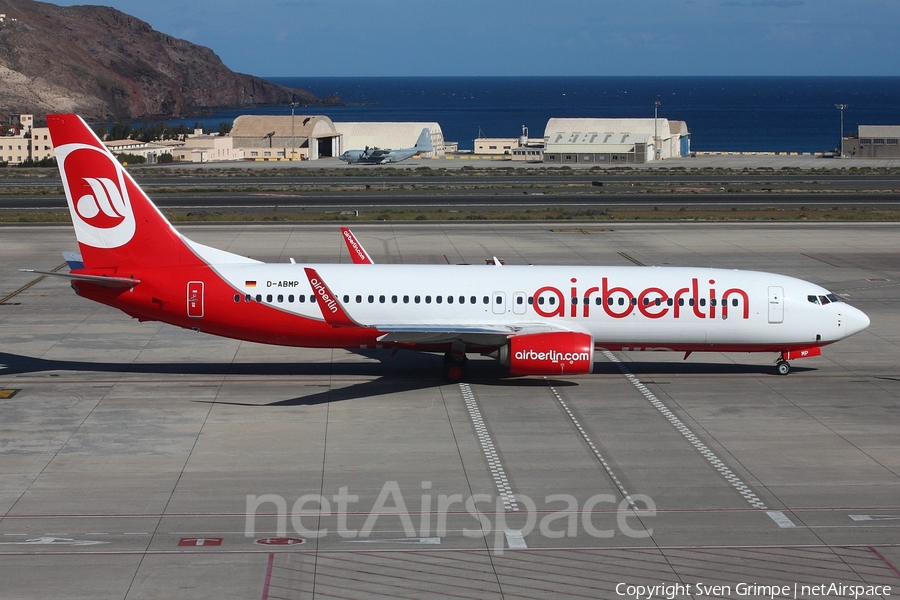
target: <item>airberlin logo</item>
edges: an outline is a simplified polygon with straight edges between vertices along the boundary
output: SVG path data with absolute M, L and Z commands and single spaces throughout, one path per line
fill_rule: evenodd
M 55 151 L 62 167 L 64 183 L 79 242 L 99 248 L 113 248 L 122 246 L 132 239 L 136 225 L 122 167 L 105 150 L 89 145 L 76 143 L 65 145 Z
M 534 292 L 532 306 L 536 313 L 543 317 L 591 317 L 591 310 L 602 310 L 609 317 L 619 319 L 638 314 L 651 319 L 669 317 L 677 319 L 687 317 L 702 319 L 728 318 L 732 316 L 749 320 L 749 295 L 745 290 L 738 288 L 729 288 L 720 293 L 716 290 L 716 281 L 711 279 L 703 286 L 697 278 L 691 278 L 689 284 L 676 290 L 666 290 L 659 287 L 650 287 L 640 290 L 632 290 L 623 286 L 611 285 L 608 277 L 602 277 L 600 286 L 591 286 L 579 292 L 576 279 L 572 278 L 568 295 L 555 286 L 544 286 Z
M 364 261 L 368 261 L 369 258 L 359 245 L 355 238 L 350 231 L 344 230 L 343 234 L 350 246 L 358 257 Z
M 332 314 L 338 313 L 338 306 L 336 300 L 328 293 L 327 289 L 319 279 L 312 277 L 309 281 L 313 289 L 323 302 Z
M 561 362 L 565 362 L 572 363 L 592 360 L 590 352 L 582 352 L 566 353 L 553 350 L 545 351 L 537 351 L 533 349 L 517 350 L 515 356 L 515 360 L 542 361 L 547 361 L 557 364 Z
M 80 197 L 75 204 L 75 209 L 78 215 L 84 221 L 96 227 L 108 229 L 121 224 L 125 219 L 126 208 L 123 196 L 113 180 L 106 178 L 84 178 L 85 183 L 90 187 L 92 193 Z

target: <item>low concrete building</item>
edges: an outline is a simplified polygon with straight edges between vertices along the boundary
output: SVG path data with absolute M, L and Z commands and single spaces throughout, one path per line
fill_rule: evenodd
M 842 141 L 842 153 L 843 157 L 874 158 L 900 158 L 900 126 L 872 126 L 860 125 L 858 129 L 858 136 L 845 137 Z
M 171 149 L 171 153 L 175 162 L 186 162 L 199 163 L 225 161 L 238 161 L 244 159 L 244 150 L 234 147 L 234 137 L 204 134 L 202 130 L 195 130 L 194 134 L 187 136 L 183 143 Z
M 231 133 L 234 142 L 233 149 L 243 151 L 245 159 L 265 161 L 290 160 L 315 160 L 320 158 L 340 156 L 342 149 L 341 135 L 335 128 L 335 124 L 326 116 L 272 116 L 242 115 L 235 119 Z

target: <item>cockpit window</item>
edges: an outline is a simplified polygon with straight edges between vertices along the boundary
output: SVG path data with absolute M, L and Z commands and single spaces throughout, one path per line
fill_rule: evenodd
M 824 305 L 842 301 L 835 294 L 831 293 L 825 295 L 808 295 L 807 298 L 808 302 L 819 305 Z

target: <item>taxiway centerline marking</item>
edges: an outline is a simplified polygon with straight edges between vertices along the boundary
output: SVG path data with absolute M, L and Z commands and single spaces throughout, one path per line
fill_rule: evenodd
M 636 377 L 630 371 L 613 353 L 607 350 L 601 351 L 610 362 L 614 363 L 619 370 L 644 396 L 685 438 L 734 489 L 754 508 L 767 511 L 767 515 L 781 527 L 790 527 L 794 525 L 787 516 L 780 511 L 768 511 L 767 507 L 751 489 L 736 475 L 673 413 Z M 777 512 L 780 517 L 772 515 Z M 788 521 L 792 525 L 785 525 Z
M 484 422 L 470 386 L 466 383 L 460 383 L 459 386 L 465 402 L 483 452 L 488 464 L 490 472 L 506 510 L 513 511 L 519 511 L 518 505 L 493 442 Z

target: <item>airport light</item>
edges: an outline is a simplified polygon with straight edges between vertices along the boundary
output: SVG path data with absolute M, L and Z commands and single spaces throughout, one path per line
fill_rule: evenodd
M 835 104 L 835 108 L 839 109 L 840 113 L 840 155 L 842 159 L 844 156 L 843 147 L 844 129 L 844 125 L 843 112 L 849 105 L 841 103 L 839 104 Z
M 292 142 L 292 149 L 290 161 L 295 161 L 295 134 L 294 123 L 295 109 L 300 103 L 293 100 L 290 104 L 291 108 L 291 128 L 292 136 L 291 134 Z
M 660 159 L 661 153 L 659 146 L 658 125 L 658 110 L 662 103 L 658 98 L 654 103 L 654 146 L 656 157 Z

